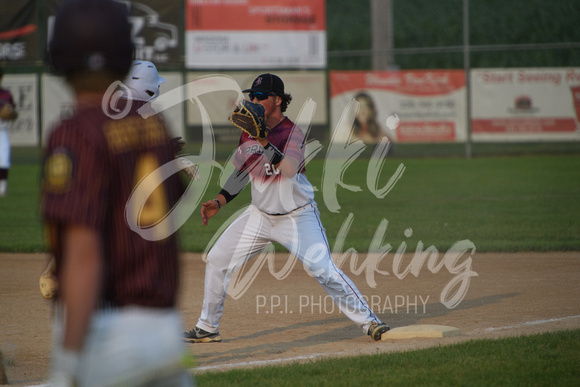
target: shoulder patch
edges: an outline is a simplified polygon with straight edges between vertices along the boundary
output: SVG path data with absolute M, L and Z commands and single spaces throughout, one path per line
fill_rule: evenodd
M 68 151 L 64 149 L 60 148 L 52 152 L 46 162 L 44 168 L 44 187 L 48 192 L 60 193 L 68 191 L 71 182 L 73 169 L 73 161 Z

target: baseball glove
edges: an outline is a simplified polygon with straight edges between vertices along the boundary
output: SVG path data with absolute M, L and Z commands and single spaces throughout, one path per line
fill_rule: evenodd
M 182 151 L 186 143 L 184 139 L 181 137 L 175 137 L 171 139 L 172 147 L 173 145 L 174 155 L 176 156 Z
M 51 258 L 47 266 L 41 275 L 39 282 L 40 290 L 42 295 L 45 299 L 49 299 L 53 298 L 56 293 L 58 289 L 58 281 L 55 274 L 56 270 L 56 262 L 54 258 Z
M 0 118 L 4 120 L 13 120 L 17 118 L 17 114 L 14 109 L 13 105 L 9 103 L 5 103 L 0 110 Z
M 242 101 L 241 107 L 237 107 L 230 116 L 229 119 L 232 123 L 243 131 L 249 134 L 250 137 L 257 139 L 265 139 L 270 129 L 266 126 L 264 117 L 265 111 L 264 107 L 260 104 L 247 101 Z
M 190 180 L 192 180 L 196 181 L 200 180 L 199 168 L 196 164 L 184 157 L 176 157 L 177 160 L 184 166 L 183 170 L 186 174 Z
M 173 145 L 174 154 L 175 158 L 179 160 L 181 164 L 185 166 L 183 170 L 187 175 L 191 179 L 197 181 L 200 179 L 198 166 L 191 161 L 184 157 L 180 157 L 180 153 L 183 149 L 186 143 L 182 137 L 175 137 L 171 139 L 172 147 Z

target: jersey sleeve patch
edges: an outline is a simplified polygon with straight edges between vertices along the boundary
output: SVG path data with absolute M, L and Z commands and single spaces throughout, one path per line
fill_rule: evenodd
M 45 178 L 44 179 L 44 187 L 47 192 L 58 193 L 62 193 L 67 192 L 70 188 L 73 171 L 73 162 L 69 151 L 63 148 L 60 148 L 53 151 L 48 158 L 45 164 L 44 171 Z

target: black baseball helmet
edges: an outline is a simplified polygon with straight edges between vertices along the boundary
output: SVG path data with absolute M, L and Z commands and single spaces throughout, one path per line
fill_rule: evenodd
M 108 71 L 121 80 L 128 71 L 133 59 L 134 47 L 131 37 L 131 28 L 126 7 L 121 4 L 112 0 L 71 0 L 65 2 L 57 12 L 54 23 L 54 27 L 48 48 L 48 59 L 53 71 L 58 74 L 68 76 L 80 71 Z

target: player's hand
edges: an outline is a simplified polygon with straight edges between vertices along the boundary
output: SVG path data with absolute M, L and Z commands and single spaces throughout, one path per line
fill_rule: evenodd
M 204 226 L 208 224 L 209 219 L 212 217 L 219 211 L 220 207 L 216 201 L 212 199 L 212 200 L 205 202 L 201 204 L 201 213 L 202 223 Z

